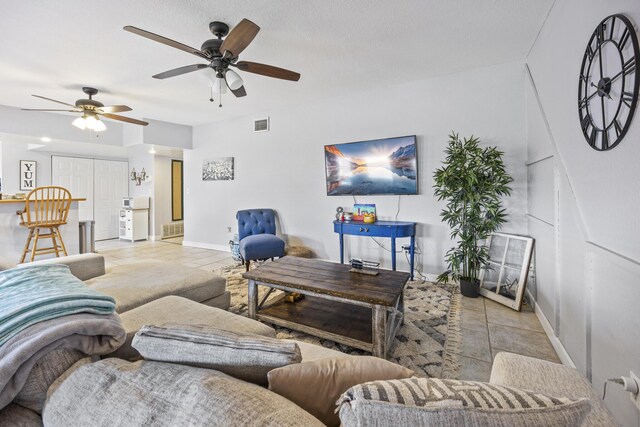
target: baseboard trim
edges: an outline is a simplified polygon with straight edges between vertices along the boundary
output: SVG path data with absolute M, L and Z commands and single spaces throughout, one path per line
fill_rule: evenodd
M 576 366 L 558 337 L 556 336 L 550 323 L 543 312 L 527 290 L 531 302 L 534 302 L 534 307 L 535 313 L 559 358 L 564 365 L 575 369 Z
M 231 252 L 230 247 L 229 245 L 224 245 L 214 244 L 199 242 L 188 241 L 184 240 L 182 244 L 184 246 L 206 249 L 221 251 L 227 252 Z

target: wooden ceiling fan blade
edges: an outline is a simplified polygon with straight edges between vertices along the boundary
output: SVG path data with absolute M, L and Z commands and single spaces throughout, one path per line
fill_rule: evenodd
M 233 65 L 243 71 L 275 78 L 293 81 L 298 81 L 300 78 L 300 74 L 292 71 L 270 65 L 246 61 L 241 61 Z
M 223 42 L 219 49 L 222 54 L 225 54 L 225 51 L 233 57 L 237 57 L 252 41 L 260 30 L 260 27 L 248 19 L 243 19 L 240 23 L 233 28 Z
M 177 76 L 191 72 L 206 68 L 209 66 L 205 64 L 194 64 L 192 65 L 184 66 L 161 73 L 157 74 L 151 77 L 158 79 L 164 79 Z
M 27 111 L 32 111 L 55 112 L 71 112 L 75 113 L 79 112 L 79 110 L 75 110 L 55 109 L 31 109 L 23 108 L 20 110 Z
M 111 106 L 107 106 L 99 108 L 100 112 L 105 113 L 114 113 L 130 111 L 132 110 L 131 108 L 125 105 L 115 105 Z
M 146 126 L 150 123 L 144 121 L 138 120 L 123 116 L 113 114 L 105 113 L 100 115 L 110 119 L 138 125 Z
M 157 34 L 132 26 L 126 26 L 122 28 L 127 31 L 166 45 L 192 54 L 205 59 L 211 59 L 209 55 L 202 51 L 184 44 Z
M 33 95 L 31 96 L 35 97 L 53 102 L 71 107 L 75 109 L 77 109 L 78 108 L 74 105 L 64 102 L 49 98 L 37 95 Z

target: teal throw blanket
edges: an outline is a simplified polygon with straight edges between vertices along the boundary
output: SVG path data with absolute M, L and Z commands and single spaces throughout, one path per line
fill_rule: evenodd
M 0 272 L 0 347 L 8 340 L 30 326 L 40 322 L 69 315 L 81 313 L 90 313 L 102 315 L 108 315 L 115 312 L 115 300 L 87 287 L 84 283 L 72 275 L 68 266 L 56 264 L 23 267 L 7 270 Z

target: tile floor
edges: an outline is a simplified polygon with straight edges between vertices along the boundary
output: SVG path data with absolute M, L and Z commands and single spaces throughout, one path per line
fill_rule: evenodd
M 530 306 L 524 306 L 521 313 L 484 298 L 463 298 L 463 308 L 461 316 L 462 344 L 457 356 L 461 365 L 460 378 L 469 380 L 488 381 L 493 359 L 498 352 L 507 351 L 552 361 L 560 362 L 551 344 L 537 318 Z M 96 250 L 106 257 L 107 266 L 121 264 L 139 260 L 156 260 L 179 263 L 183 265 L 210 271 L 230 264 L 234 262 L 228 252 L 181 246 L 182 238 L 176 238 L 163 241 L 146 241 L 133 243 L 116 240 L 96 242 Z
M 488 381 L 490 375 L 492 362 L 495 355 L 501 351 L 506 351 L 561 363 L 553 347 L 530 305 L 523 305 L 522 311 L 518 312 L 485 298 L 471 298 L 463 297 L 463 308 L 461 317 L 462 343 L 458 357 L 461 367 L 460 378 L 469 380 Z
M 218 251 L 205 249 L 182 246 L 180 237 L 163 241 L 143 241 L 134 243 L 117 240 L 109 240 L 96 242 L 96 251 L 105 256 L 107 266 L 123 264 L 143 260 L 154 260 L 178 263 L 189 267 L 198 268 L 209 271 L 231 264 L 233 260 L 229 252 Z

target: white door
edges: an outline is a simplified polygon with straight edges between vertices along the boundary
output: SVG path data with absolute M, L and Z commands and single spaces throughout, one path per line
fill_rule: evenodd
M 122 205 L 122 199 L 128 196 L 128 163 L 123 161 L 99 160 L 94 160 L 94 200 L 95 222 L 95 240 L 101 240 L 110 239 L 119 237 L 119 216 Z
M 94 220 L 94 205 L 93 196 L 94 182 L 93 159 L 58 156 L 52 156 L 52 160 L 51 179 L 52 185 L 66 188 L 70 191 L 73 198 L 84 198 L 87 200 L 79 203 L 79 220 Z

